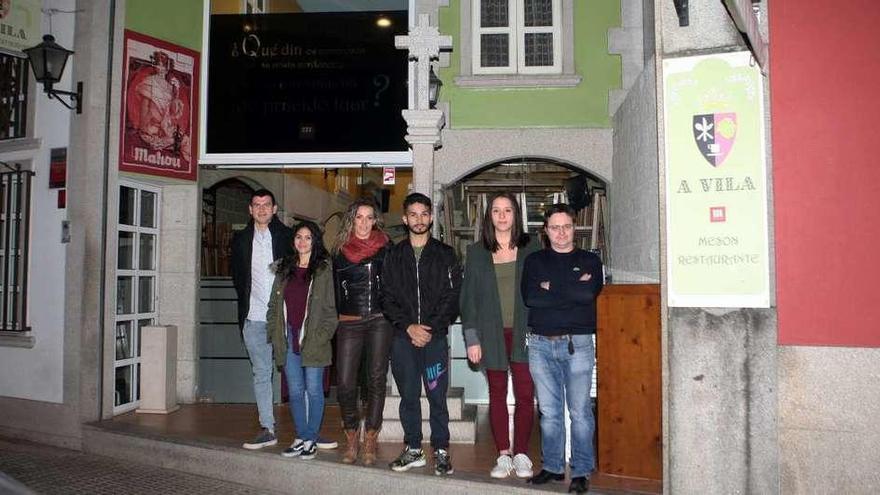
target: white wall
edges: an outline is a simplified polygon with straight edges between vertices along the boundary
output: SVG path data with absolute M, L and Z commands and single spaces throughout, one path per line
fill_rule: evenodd
M 65 245 L 61 243 L 61 223 L 66 217 L 66 210 L 57 208 L 58 190 L 48 188 L 50 148 L 68 147 L 71 112 L 60 103 L 47 98 L 39 85 L 31 84 L 28 89 L 34 96 L 31 101 L 35 108 L 34 121 L 28 126 L 34 129 L 35 146 L 4 153 L 13 143 L 0 143 L 0 159 L 9 162 L 30 162 L 36 174 L 32 179 L 30 255 L 29 266 L 28 317 L 34 339 L 33 348 L 0 347 L 0 396 L 58 403 L 63 401 L 63 358 Z M 70 14 L 56 14 L 52 20 L 52 32 L 60 45 L 69 48 L 73 47 L 74 16 Z M 43 9 L 75 10 L 74 0 L 46 0 Z M 75 56 L 69 60 L 63 79 L 56 89 L 70 89 Z M 49 19 L 44 16 L 42 26 L 43 33 L 49 33 Z M 34 46 L 41 40 L 34 40 Z

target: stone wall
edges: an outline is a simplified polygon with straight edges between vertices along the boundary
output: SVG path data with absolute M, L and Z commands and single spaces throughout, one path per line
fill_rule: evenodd
M 655 126 L 645 124 L 656 122 L 657 109 L 656 92 L 656 73 L 652 59 L 636 81 L 614 117 L 613 154 L 612 167 L 614 180 L 610 185 L 608 196 L 610 254 L 610 268 L 614 282 L 647 283 L 659 283 L 660 277 L 658 182 L 657 131 Z

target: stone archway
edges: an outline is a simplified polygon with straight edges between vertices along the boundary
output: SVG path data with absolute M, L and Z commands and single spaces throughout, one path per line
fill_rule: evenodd
M 544 207 L 555 202 L 564 202 L 572 204 L 578 212 L 578 222 L 577 241 L 579 246 L 586 249 L 596 249 L 604 256 L 607 252 L 604 216 L 594 216 L 594 193 L 599 194 L 603 200 L 609 182 L 591 170 L 562 159 L 530 155 L 509 157 L 487 163 L 481 163 L 468 167 L 462 167 L 462 172 L 444 185 L 439 192 L 439 203 L 444 213 L 440 218 L 445 241 L 452 245 L 463 255 L 466 243 L 473 242 L 482 221 L 482 212 L 487 207 L 485 203 L 493 193 L 504 191 L 516 194 L 524 214 L 525 230 L 534 236 L 541 237 Z

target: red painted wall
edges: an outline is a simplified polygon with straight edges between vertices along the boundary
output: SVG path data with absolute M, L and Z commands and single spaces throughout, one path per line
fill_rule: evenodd
M 776 265 L 779 344 L 880 347 L 880 163 L 880 0 L 800 0 L 769 2 L 771 64 L 770 69 L 773 171 L 775 198 Z

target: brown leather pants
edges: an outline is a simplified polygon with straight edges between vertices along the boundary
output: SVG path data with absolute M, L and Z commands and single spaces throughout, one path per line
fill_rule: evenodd
M 366 396 L 365 425 L 366 430 L 377 430 L 381 429 L 386 390 L 386 386 L 390 349 L 394 329 L 382 315 L 375 315 L 364 319 L 353 321 L 340 321 L 336 333 L 337 343 L 336 364 L 337 374 L 337 393 L 344 429 L 355 429 L 359 428 L 358 393 L 358 375 L 361 368 L 362 358 L 365 362 L 366 378 Z

